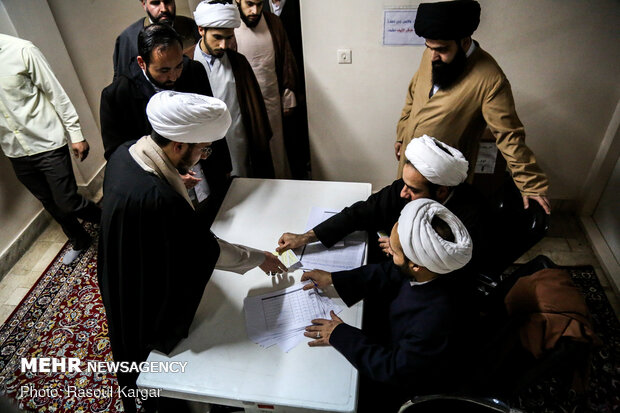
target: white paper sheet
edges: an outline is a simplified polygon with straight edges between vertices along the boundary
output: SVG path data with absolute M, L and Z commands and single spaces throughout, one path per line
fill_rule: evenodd
M 475 174 L 493 174 L 494 172 L 497 159 L 497 147 L 495 142 L 480 142 L 479 147 L 479 151 L 477 157 L 475 169 Z
M 307 291 L 303 290 L 303 283 L 285 289 L 250 297 L 244 298 L 244 307 L 246 326 L 248 337 L 256 343 L 266 348 L 277 344 L 284 352 L 288 352 L 305 338 L 303 334 L 305 327 L 310 325 L 312 320 L 318 318 L 330 319 L 330 311 L 337 313 L 343 310 L 329 298 L 322 295 L 315 289 Z
M 310 213 L 305 230 L 306 232 L 335 215 L 341 211 L 337 211 L 323 208 L 313 207 Z M 337 242 L 334 246 L 344 247 L 344 239 Z
M 197 199 L 199 203 L 206 199 L 210 194 L 210 189 L 203 171 L 201 166 L 198 164 L 191 169 L 195 172 L 194 178 L 200 179 L 200 181 L 194 188 L 196 195 Z
M 383 44 L 384 45 L 424 45 L 424 39 L 416 35 L 414 28 L 414 24 L 417 13 L 417 9 L 410 9 L 405 8 L 401 9 L 384 10 Z
M 356 268 L 362 265 L 364 256 L 366 236 L 363 232 L 357 232 L 347 236 L 341 241 L 328 249 L 319 242 L 307 244 L 300 253 L 300 258 L 303 269 L 319 269 L 330 272 L 346 270 Z M 338 212 L 325 208 L 313 207 L 308 218 L 307 228 L 313 228 L 320 223 L 332 216 Z

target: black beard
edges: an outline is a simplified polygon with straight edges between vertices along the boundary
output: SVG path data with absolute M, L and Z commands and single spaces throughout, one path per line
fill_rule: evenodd
M 145 72 L 149 80 L 152 84 L 158 88 L 166 90 L 172 90 L 174 87 L 174 83 L 164 84 L 159 82 L 152 77 L 150 73 L 147 65 Z
M 173 25 L 174 19 L 175 19 L 175 15 L 166 12 L 162 13 L 159 18 L 155 18 L 148 10 L 147 14 L 152 22 L 155 23 L 160 23 L 161 18 L 161 17 L 166 16 L 170 18 L 161 22 L 162 24 L 166 24 Z
M 459 44 L 458 49 L 453 61 L 449 63 L 445 63 L 441 61 L 433 62 L 432 65 L 432 80 L 434 85 L 438 85 L 441 89 L 445 89 L 454 84 L 459 77 L 464 72 L 467 61 L 467 58 L 465 52 Z
M 219 59 L 220 58 L 222 58 L 225 52 L 223 51 L 218 52 L 220 53 L 216 53 L 208 44 L 206 40 L 206 32 L 205 35 L 203 37 L 203 43 L 209 55 Z
M 191 169 L 198 163 L 196 161 L 196 163 L 192 165 L 190 164 L 191 158 L 191 151 L 193 144 L 188 145 L 190 150 L 189 150 L 183 155 L 179 162 L 179 163 L 176 168 L 178 172 L 182 175 L 184 175 L 188 174 Z
M 240 16 L 242 20 L 248 28 L 253 28 L 257 26 L 262 16 L 262 12 L 261 10 L 261 14 L 257 15 L 260 16 L 254 21 L 250 21 L 247 17 L 243 12 L 241 8 L 240 3 L 237 3 L 238 8 L 239 10 Z

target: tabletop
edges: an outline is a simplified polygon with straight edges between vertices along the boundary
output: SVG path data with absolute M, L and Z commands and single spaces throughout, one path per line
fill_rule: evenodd
M 215 270 L 208 283 L 191 327 L 188 338 L 181 341 L 169 355 L 153 351 L 147 361 L 176 361 L 187 362 L 185 373 L 141 373 L 137 382 L 139 387 L 160 389 L 163 396 L 242 407 L 247 411 L 285 411 L 289 412 L 316 411 L 354 412 L 357 399 L 357 371 L 341 354 L 331 347 L 308 347 L 306 339 L 286 354 L 276 346 L 265 349 L 254 343 L 247 337 L 243 305 L 245 297 L 285 288 L 299 282 L 302 272 L 298 271 L 277 277 L 268 276 L 256 268 L 243 275 Z M 279 236 L 285 232 L 303 233 L 312 206 L 338 210 L 370 195 L 372 186 L 367 183 L 277 180 L 235 178 L 211 227 L 214 234 L 229 242 L 241 244 L 274 252 Z M 344 310 L 338 315 L 347 323 L 357 327 L 361 326 L 362 312 L 361 302 L 349 308 L 337 297 L 336 301 Z M 182 257 L 186 259 L 200 259 L 200 257 Z

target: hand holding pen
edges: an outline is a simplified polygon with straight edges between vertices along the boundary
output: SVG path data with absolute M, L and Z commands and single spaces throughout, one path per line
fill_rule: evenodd
M 304 273 L 301 278 L 301 282 L 310 280 L 312 282 L 307 284 L 303 287 L 304 290 L 308 290 L 314 288 L 319 288 L 323 289 L 327 287 L 332 284 L 332 277 L 331 273 L 321 270 L 313 270 Z

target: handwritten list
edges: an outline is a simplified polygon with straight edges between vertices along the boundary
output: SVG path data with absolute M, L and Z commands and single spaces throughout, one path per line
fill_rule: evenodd
M 424 39 L 416 35 L 414 29 L 414 25 L 417 9 L 403 9 L 401 10 L 384 10 L 384 22 L 383 45 L 420 45 L 424 44 Z

